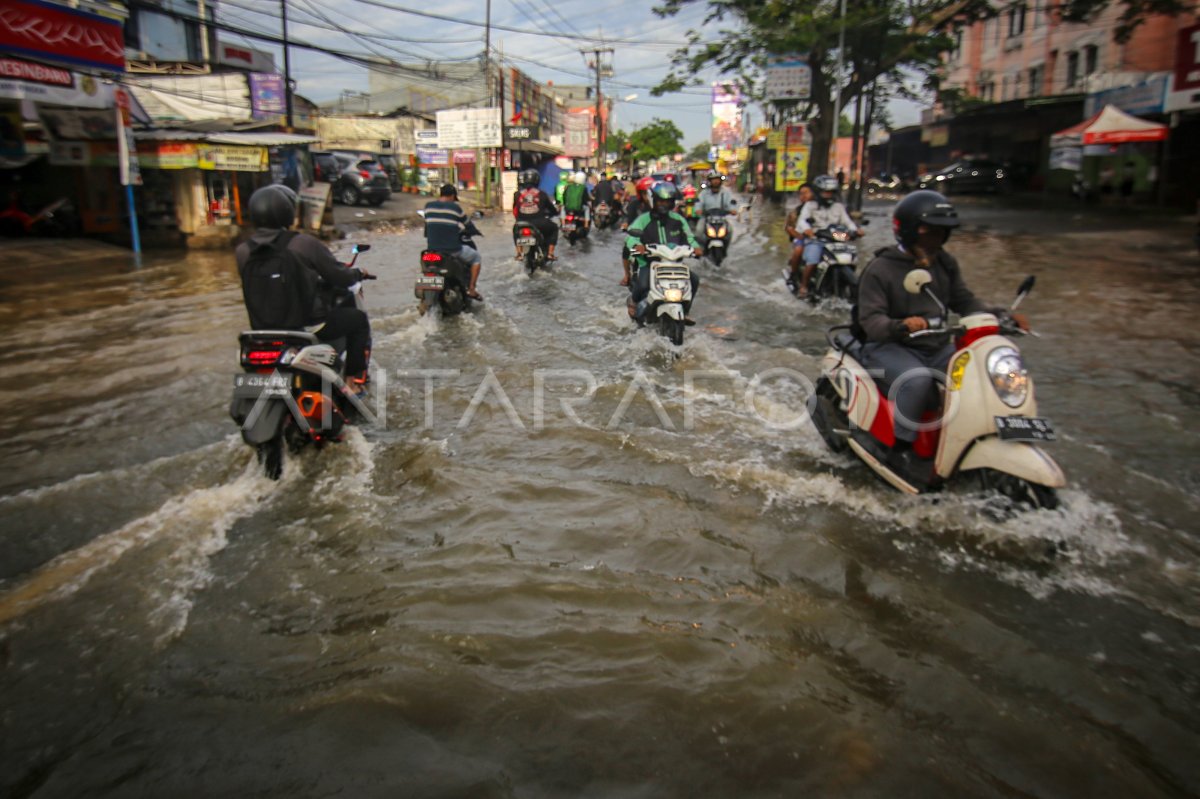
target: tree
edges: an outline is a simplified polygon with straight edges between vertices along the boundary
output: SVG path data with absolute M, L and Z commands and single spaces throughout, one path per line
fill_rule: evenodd
M 683 149 L 681 142 L 684 133 L 670 120 L 663 120 L 656 117 L 652 122 L 635 130 L 630 137 L 634 158 L 650 160 L 680 153 Z
M 708 142 L 702 142 L 698 144 L 687 153 L 686 157 L 689 162 L 700 161 L 707 161 L 709 154 L 712 145 Z

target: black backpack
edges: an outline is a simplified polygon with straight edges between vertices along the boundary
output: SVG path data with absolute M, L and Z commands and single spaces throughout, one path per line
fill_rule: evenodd
M 252 329 L 303 329 L 312 313 L 314 298 L 313 286 L 306 269 L 288 246 L 297 233 L 284 231 L 271 243 L 255 245 L 240 270 L 244 299 Z

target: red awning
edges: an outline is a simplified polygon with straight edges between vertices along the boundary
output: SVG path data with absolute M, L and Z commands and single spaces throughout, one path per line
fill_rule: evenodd
M 1051 135 L 1051 146 L 1055 148 L 1096 144 L 1116 144 L 1134 142 L 1152 142 L 1165 140 L 1167 136 L 1167 126 L 1133 116 L 1112 105 L 1106 105 L 1102 110 L 1089 119 Z

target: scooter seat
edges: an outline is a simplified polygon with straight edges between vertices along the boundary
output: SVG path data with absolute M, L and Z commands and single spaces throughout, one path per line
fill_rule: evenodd
M 856 338 L 848 331 L 840 331 L 834 335 L 833 342 L 837 349 L 844 352 L 860 362 L 862 358 L 862 349 L 863 343 Z

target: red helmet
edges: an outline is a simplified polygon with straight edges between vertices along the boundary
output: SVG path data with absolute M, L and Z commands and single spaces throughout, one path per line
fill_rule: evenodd
M 646 176 L 637 181 L 636 185 L 636 189 L 639 193 L 644 192 L 648 192 L 655 183 L 654 179 L 650 176 Z

